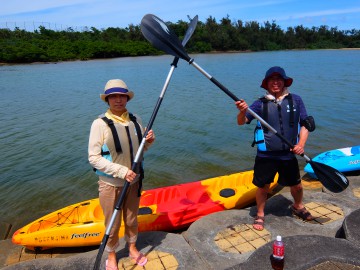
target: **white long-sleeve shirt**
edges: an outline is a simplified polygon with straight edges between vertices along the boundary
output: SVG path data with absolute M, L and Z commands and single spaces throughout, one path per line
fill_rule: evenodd
M 99 180 L 103 181 L 109 184 L 117 187 L 119 186 L 123 186 L 126 180 L 125 179 L 126 174 L 131 167 L 131 160 L 129 140 L 126 131 L 125 126 L 129 127 L 130 134 L 133 150 L 133 157 L 135 157 L 139 147 L 139 142 L 134 123 L 128 119 L 128 115 L 123 116 L 121 120 L 111 117 L 107 112 L 106 116 L 114 121 L 114 123 L 120 142 L 122 150 L 122 153 L 117 153 L 115 147 L 114 139 L 110 127 L 100 118 L 93 121 L 90 132 L 88 150 L 88 159 L 92 167 L 109 175 L 113 175 L 113 178 L 103 176 L 99 176 Z M 104 143 L 108 146 L 111 155 L 112 161 L 108 160 L 101 155 L 101 150 Z M 140 126 L 142 134 L 144 134 L 144 130 L 141 119 L 137 116 L 136 117 L 137 122 Z M 146 151 L 150 144 L 146 142 L 144 148 Z M 132 183 L 136 183 L 135 179 Z

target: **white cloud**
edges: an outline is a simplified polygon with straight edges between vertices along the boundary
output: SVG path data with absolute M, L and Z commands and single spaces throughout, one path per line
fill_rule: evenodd
M 292 17 L 295 18 L 314 17 L 318 17 L 328 15 L 335 15 L 344 14 L 359 13 L 360 11 L 360 7 L 358 8 L 340 9 L 318 10 L 320 11 L 318 11 L 306 12 L 293 15 Z
M 56 8 L 60 8 L 68 6 L 91 3 L 95 1 L 83 0 L 55 0 L 57 1 L 41 0 L 30 1 L 24 0 L 1 0 L 0 3 L 1 6 L 0 13 L 1 16 L 12 14 L 28 13 L 33 12 L 40 12 L 44 10 Z

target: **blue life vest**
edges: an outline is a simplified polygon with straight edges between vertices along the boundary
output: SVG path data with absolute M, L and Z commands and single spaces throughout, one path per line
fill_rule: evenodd
M 112 162 L 112 158 L 110 152 L 110 151 L 105 143 L 102 147 L 101 151 L 101 155 L 105 158 L 111 162 Z M 113 176 L 105 173 L 99 170 L 94 169 L 95 173 L 100 176 L 105 176 L 111 178 L 113 178 Z
M 291 93 L 282 100 L 281 104 L 268 100 L 264 97 L 260 99 L 262 103 L 262 118 L 280 134 L 289 140 L 293 145 L 297 144 L 300 130 L 300 112 L 293 100 Z M 254 141 L 252 146 L 257 145 L 259 151 L 283 151 L 290 150 L 290 147 L 272 132 L 265 127 L 258 121 L 254 133 Z

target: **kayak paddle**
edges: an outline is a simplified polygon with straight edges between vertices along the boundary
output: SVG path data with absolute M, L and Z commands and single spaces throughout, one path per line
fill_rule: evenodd
M 141 30 L 146 39 L 155 47 L 169 54 L 182 59 L 186 61 L 193 66 L 218 87 L 235 101 L 241 100 L 218 81 L 198 65 L 186 52 L 184 47 L 180 42 L 178 38 L 171 29 L 164 27 L 165 23 L 159 18 L 151 14 L 146 14 L 141 21 Z M 302 155 L 305 159 L 312 167 L 318 178 L 325 187 L 332 192 L 338 193 L 344 190 L 348 187 L 349 183 L 348 179 L 340 172 L 334 168 L 324 164 L 314 161 L 304 154 Z M 248 107 L 248 112 L 256 118 L 262 125 L 266 127 L 289 146 L 293 148 L 293 144 L 280 134 L 256 113 Z
M 151 116 L 140 145 L 133 162 L 131 170 L 135 171 L 142 156 L 146 140 L 145 139 L 148 132 L 152 127 L 161 104 L 167 88 L 174 70 L 177 65 L 179 58 L 175 57 L 171 65 L 171 68 L 165 82 L 162 90 L 155 107 Z M 98 270 L 100 266 L 101 259 L 110 234 L 111 229 L 120 211 L 125 197 L 130 183 L 126 180 L 119 198 L 116 204 L 115 209 L 113 213 L 110 221 L 106 229 L 105 234 L 101 242 L 97 256 L 94 265 L 93 270 Z M 196 15 L 189 24 L 189 26 L 182 42 L 182 46 L 185 46 L 188 41 L 194 32 L 197 25 L 198 20 L 198 16 Z

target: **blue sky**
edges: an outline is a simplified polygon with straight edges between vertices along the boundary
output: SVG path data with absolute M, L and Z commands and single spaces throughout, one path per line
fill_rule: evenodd
M 125 28 L 130 24 L 139 25 L 143 16 L 148 13 L 153 13 L 165 21 L 176 22 L 180 20 L 187 21 L 187 15 L 193 17 L 198 14 L 200 21 L 205 22 L 210 15 L 218 21 L 228 15 L 231 20 L 256 21 L 262 24 L 266 21 L 275 21 L 284 31 L 290 26 L 318 27 L 324 25 L 331 27 L 336 27 L 340 30 L 360 29 L 360 0 L 249 0 L 169 0 L 130 0 L 126 1 L 116 0 L 35 0 L 31 1 L 25 0 L 0 0 L 0 28 L 17 26 L 29 30 L 40 23 L 45 26 L 66 28 L 71 27 L 95 27 L 99 29 L 110 27 L 118 27 Z

